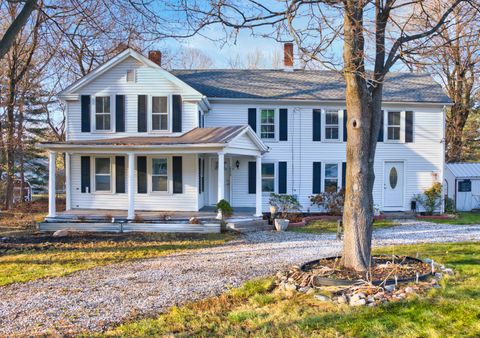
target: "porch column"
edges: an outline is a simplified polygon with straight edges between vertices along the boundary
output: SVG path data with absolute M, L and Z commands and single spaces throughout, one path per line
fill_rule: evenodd
M 71 210 L 71 180 L 70 182 L 71 177 L 70 170 L 71 170 L 70 161 L 70 153 L 66 152 L 65 155 L 65 183 L 66 203 L 66 210 Z
M 128 153 L 128 210 L 127 219 L 132 221 L 135 217 L 135 203 L 134 199 L 135 195 L 135 157 L 134 153 Z
M 256 158 L 256 211 L 255 216 L 260 217 L 262 216 L 262 159 L 260 154 Z
M 222 153 L 218 153 L 218 201 L 224 199 L 224 154 Z
M 52 218 L 56 216 L 56 188 L 55 190 L 56 184 L 56 176 L 55 178 L 56 172 L 56 152 L 51 151 L 50 153 L 49 151 L 49 182 L 48 187 L 49 193 L 48 191 L 49 197 L 49 212 L 47 216 L 48 217 L 52 217 Z

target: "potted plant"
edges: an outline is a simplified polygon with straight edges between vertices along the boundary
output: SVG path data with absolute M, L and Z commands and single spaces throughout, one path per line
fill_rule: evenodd
M 297 199 L 296 195 L 283 195 L 279 194 L 271 193 L 269 203 L 279 214 L 279 218 L 275 216 L 274 223 L 275 227 L 277 231 L 283 231 L 287 229 L 289 222 L 287 218 L 289 212 L 301 211 L 301 206 Z
M 230 217 L 233 213 L 233 209 L 229 203 L 229 202 L 223 199 L 216 204 L 216 212 L 218 213 L 217 218 L 221 219 L 221 225 L 222 229 L 224 229 L 226 224 L 225 219 Z

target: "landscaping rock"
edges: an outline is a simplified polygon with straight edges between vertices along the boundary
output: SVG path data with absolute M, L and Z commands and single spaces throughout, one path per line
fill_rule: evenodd
M 444 270 L 443 268 L 443 273 L 447 274 L 448 275 L 454 275 L 454 273 L 452 269 L 450 268 L 445 268 Z
M 374 296 L 368 296 L 367 298 L 367 302 L 370 303 L 374 303 L 375 301 L 375 300 Z
M 394 284 L 390 284 L 392 285 L 385 285 L 384 287 L 385 291 L 389 292 L 393 292 L 396 288 Z
M 306 287 L 302 287 L 297 290 L 302 293 L 306 293 L 312 289 L 311 287 L 307 286 Z
M 362 298 L 363 299 L 359 299 L 355 300 L 350 299 L 350 305 L 353 306 L 362 306 L 366 304 L 366 300 Z
M 326 296 L 319 294 L 318 294 L 314 296 L 315 299 L 321 301 L 330 301 L 330 298 Z
M 410 294 L 415 292 L 415 291 L 412 287 L 408 286 L 404 289 L 404 291 L 405 293 Z
M 342 295 L 337 298 L 337 303 L 340 304 L 347 304 L 348 302 L 348 300 L 346 296 L 344 295 Z

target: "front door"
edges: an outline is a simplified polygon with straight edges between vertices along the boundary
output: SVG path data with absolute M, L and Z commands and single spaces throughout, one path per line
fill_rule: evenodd
M 210 204 L 215 205 L 218 199 L 218 159 L 212 157 L 210 165 L 211 170 L 210 171 Z M 224 199 L 230 202 L 231 176 L 231 171 L 230 158 L 225 158 L 224 167 Z
M 403 209 L 404 205 L 404 162 L 385 162 L 384 175 L 384 207 L 392 210 L 396 209 L 398 210 Z

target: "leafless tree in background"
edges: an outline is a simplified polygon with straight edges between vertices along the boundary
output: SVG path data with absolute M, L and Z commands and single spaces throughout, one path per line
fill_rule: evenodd
M 464 7 L 457 7 L 452 14 L 452 24 L 444 29 L 433 39 L 434 44 L 421 49 L 418 55 L 410 55 L 412 65 L 416 65 L 419 69 L 427 71 L 435 75 L 441 80 L 448 95 L 453 102 L 453 106 L 447 110 L 446 131 L 446 162 L 457 162 L 465 160 L 466 156 L 464 149 L 467 144 L 479 147 L 478 136 L 473 133 L 464 134 L 464 130 L 470 114 L 477 113 L 474 97 L 479 93 L 480 57 L 480 12 Z M 427 4 L 440 13 L 454 1 L 452 0 L 429 0 Z M 418 25 L 424 26 L 424 22 L 419 19 Z

